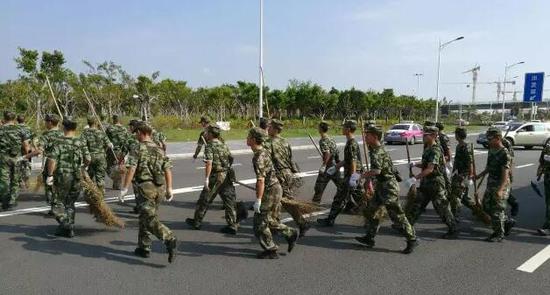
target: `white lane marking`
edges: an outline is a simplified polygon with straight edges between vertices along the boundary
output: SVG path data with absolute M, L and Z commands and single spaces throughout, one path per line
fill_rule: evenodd
M 320 156 L 309 156 L 306 158 L 311 159 L 319 159 L 322 157 Z
M 389 148 L 385 149 L 387 152 L 391 152 L 397 150 L 394 148 Z
M 38 207 L 19 209 L 12 211 L 4 212 L 0 212 L 0 218 L 5 217 L 41 212 L 47 212 L 50 208 L 47 206 Z M 193 186 L 173 190 L 174 195 L 184 194 L 187 193 L 201 191 L 204 186 Z M 319 175 L 317 170 L 313 170 L 311 171 L 297 173 L 296 176 L 301 177 L 311 177 Z M 402 165 L 407 164 L 407 159 L 394 160 L 394 165 Z M 255 177 L 254 178 L 241 180 L 244 184 L 254 184 L 256 181 Z M 114 197 L 109 197 L 104 200 L 108 203 L 118 202 L 118 198 Z M 86 207 L 89 205 L 84 202 L 78 202 L 74 204 L 78 208 L 82 207 Z M 127 195 L 124 200 L 131 200 L 135 199 L 134 195 Z M 475 155 L 487 153 L 486 151 L 476 152 Z M 417 158 L 413 158 L 410 160 L 419 160 L 422 158 L 418 157 Z M 239 186 L 237 183 L 235 186 Z
M 232 165 L 233 167 L 238 166 L 242 166 L 242 163 L 235 163 Z M 199 167 L 194 168 L 197 170 L 203 170 L 206 168 L 203 166 Z
M 517 268 L 517 270 L 529 273 L 533 273 L 536 269 L 546 262 L 550 257 L 550 245 L 547 245 L 545 248 L 540 251 L 535 255 L 529 259 L 527 261 Z
M 534 166 L 534 163 L 529 163 L 531 164 L 527 164 L 514 167 L 517 169 L 519 169 L 524 168 L 532 166 Z

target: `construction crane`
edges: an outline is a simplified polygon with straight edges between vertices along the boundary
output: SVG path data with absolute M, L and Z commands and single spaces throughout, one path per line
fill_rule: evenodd
M 480 66 L 476 64 L 473 68 L 462 73 L 464 74 L 469 73 L 471 72 L 472 74 L 472 105 L 475 105 L 475 103 L 476 87 L 477 83 L 478 73 L 480 69 Z

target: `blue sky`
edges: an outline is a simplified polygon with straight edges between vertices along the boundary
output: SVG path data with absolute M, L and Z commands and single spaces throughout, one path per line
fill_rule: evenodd
M 437 43 L 439 37 L 444 41 L 463 35 L 465 39 L 449 46 L 442 54 L 442 83 L 471 81 L 471 75 L 461 73 L 477 64 L 481 66 L 479 81 L 488 82 L 504 77 L 504 63 L 527 62 L 512 69 L 509 76 L 519 75 L 517 88 L 521 89 L 524 72 L 550 71 L 550 22 L 547 15 L 550 10 L 550 0 L 498 1 L 492 0 L 476 1 L 418 0 L 414 1 L 350 0 L 265 0 L 265 77 L 267 85 L 273 88 L 284 88 L 290 79 L 310 80 L 326 87 L 373 89 L 394 88 L 398 94 L 414 94 L 416 87 L 415 73 L 422 73 L 420 96 L 435 97 Z M 81 61 L 85 59 L 95 63 L 110 60 L 122 65 L 131 75 L 161 71 L 161 78 L 184 79 L 193 87 L 233 83 L 238 80 L 257 81 L 259 0 L 243 0 L 73 1 L 5 0 L 0 2 L 0 33 L 3 37 L 0 46 L 0 81 L 16 78 L 18 74 L 14 61 L 18 46 L 43 50 L 59 49 L 65 53 L 68 67 L 79 73 L 86 70 Z M 442 84 L 441 95 L 456 101 L 469 102 L 471 91 L 463 85 Z M 496 86 L 479 84 L 478 99 L 487 100 L 496 97 Z

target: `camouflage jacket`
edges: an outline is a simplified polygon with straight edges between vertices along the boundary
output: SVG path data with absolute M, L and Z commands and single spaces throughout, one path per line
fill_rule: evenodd
M 319 148 L 322 154 L 329 152 L 331 157 L 328 162 L 327 167 L 330 167 L 336 164 L 340 161 L 339 157 L 339 153 L 335 140 L 327 136 L 326 137 L 322 137 L 319 141 Z
M 81 139 L 86 145 L 90 154 L 95 155 L 105 155 L 106 149 L 108 148 L 109 140 L 103 131 L 93 128 L 88 128 L 83 131 L 81 135 Z
M 545 174 L 550 174 L 550 143 L 549 143 L 545 145 L 540 155 L 539 160 L 539 164 L 542 169 L 542 172 Z M 545 158 L 546 156 L 546 160 Z
M 56 164 L 55 175 L 72 175 L 78 179 L 80 176 L 81 168 L 87 164 L 91 159 L 88 149 L 84 142 L 79 137 L 70 137 L 62 136 L 56 140 L 55 145 L 51 151 L 50 158 L 54 160 Z
M 136 169 L 133 181 L 137 183 L 152 182 L 156 185 L 160 186 L 165 184 L 165 171 L 173 167 L 168 157 L 166 157 L 163 150 L 158 145 L 151 141 L 140 142 L 136 149 L 131 150 L 129 156 L 128 155 L 127 167 Z
M 470 167 L 472 163 L 472 157 L 471 152 L 467 143 L 463 142 L 464 143 L 459 143 L 456 147 L 453 166 L 453 174 L 455 171 L 461 176 L 468 176 L 470 171 Z
M 126 146 L 126 142 L 129 135 L 128 131 L 124 126 L 120 125 L 111 125 L 106 131 L 108 137 L 112 144 L 113 144 L 115 152 L 120 153 L 126 153 L 127 151 Z
M 151 137 L 154 143 L 158 145 L 159 147 L 163 147 L 165 143 L 167 138 L 166 138 L 165 134 L 154 129 L 153 130 Z
M 257 179 L 264 178 L 265 187 L 270 187 L 278 182 L 275 172 L 272 160 L 271 159 L 269 151 L 262 147 L 254 151 L 254 155 L 252 161 L 254 169 L 255 174 Z
M 386 189 L 392 189 L 398 192 L 398 183 L 395 177 L 394 170 L 393 162 L 389 154 L 385 150 L 382 146 L 376 147 L 369 147 L 370 170 L 379 170 L 380 172 L 378 176 L 376 176 L 376 187 L 379 189 L 385 188 Z
M 502 141 L 502 143 L 504 146 L 508 151 L 512 159 L 512 163 L 513 162 L 514 156 L 514 150 L 512 144 L 505 138 L 503 138 Z
M 212 161 L 212 173 L 223 172 L 227 171 L 231 166 L 233 162 L 233 158 L 229 149 L 227 145 L 216 139 L 208 142 L 205 148 L 204 157 L 205 161 Z
M 444 133 L 440 133 L 439 135 L 438 133 L 439 144 L 441 148 L 443 155 L 443 156 L 448 155 L 450 155 L 450 141 L 449 137 L 445 134 Z
M 129 133 L 126 139 L 126 143 L 125 148 L 126 150 L 129 154 L 133 152 L 131 151 L 136 151 L 139 147 L 139 142 L 137 139 L 135 134 Z
M 444 173 L 443 156 L 441 149 L 435 144 L 430 147 L 426 147 L 423 152 L 421 165 L 422 169 L 426 169 L 430 163 L 434 165 L 434 169 L 432 173 L 422 178 L 421 182 L 421 186 L 424 187 L 443 188 L 445 185 L 445 180 L 443 174 Z
M 21 156 L 22 154 L 23 143 L 28 140 L 29 140 L 28 135 L 21 127 L 17 125 L 10 124 L 6 125 L 0 126 L 0 156 L 17 157 Z
M 43 151 L 43 156 L 46 157 L 50 157 L 50 155 L 53 149 L 57 144 L 58 140 L 62 137 L 63 137 L 63 132 L 57 129 L 51 129 L 45 131 L 39 136 L 38 141 L 37 143 L 39 148 Z
M 289 169 L 293 172 L 297 172 L 294 166 L 292 159 L 292 153 L 291 146 L 285 138 L 278 136 L 269 138 L 268 145 L 271 151 L 271 156 L 275 169 L 279 171 Z
M 23 131 L 24 132 L 26 137 L 28 140 L 32 140 L 34 137 L 34 135 L 31 129 L 28 125 L 24 124 L 17 124 Z
M 504 148 L 498 149 L 489 149 L 488 155 L 486 169 L 488 173 L 487 182 L 487 188 L 496 188 L 500 186 L 502 179 L 502 173 L 503 169 L 510 169 L 512 159 L 507 149 L 503 147 Z
M 356 163 L 356 167 L 357 171 L 361 171 L 361 155 L 359 146 L 355 138 L 350 138 L 352 139 L 347 140 L 344 150 L 344 176 L 347 177 L 351 176 L 352 172 L 351 169 L 354 162 Z

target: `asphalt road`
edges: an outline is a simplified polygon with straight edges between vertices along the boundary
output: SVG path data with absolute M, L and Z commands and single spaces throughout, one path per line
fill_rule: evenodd
M 261 248 L 253 236 L 250 218 L 243 222 L 238 236 L 229 236 L 218 232 L 225 224 L 219 200 L 214 203 L 207 215 L 201 231 L 190 230 L 183 220 L 192 216 L 203 178 L 201 163 L 186 159 L 174 161 L 175 188 L 179 189 L 174 201 L 160 207 L 160 218 L 174 231 L 180 242 L 176 263 L 169 265 L 163 244 L 155 240 L 152 255 L 148 260 L 133 256 L 137 238 L 137 218 L 130 212 L 132 201 L 124 204 L 111 203 L 114 209 L 127 222 L 124 230 L 108 229 L 94 221 L 83 206 L 77 211 L 76 238 L 70 239 L 53 237 L 56 226 L 54 219 L 45 217 L 43 197 L 39 194 L 24 193 L 17 210 L 0 213 L 0 294 L 273 294 L 547 294 L 550 287 L 550 262 L 543 263 L 531 272 L 516 270 L 550 243 L 550 238 L 535 235 L 535 231 L 543 222 L 544 201 L 531 190 L 529 183 L 535 176 L 536 163 L 540 150 L 527 151 L 518 149 L 516 153 L 513 190 L 521 205 L 517 228 L 504 243 L 490 244 L 482 240 L 491 232 L 464 209 L 460 240 L 444 240 L 439 238 L 447 229 L 430 207 L 415 227 L 421 244 L 411 256 L 398 253 L 405 245 L 404 239 L 389 228 L 389 220 L 383 223 L 374 249 L 364 249 L 353 238 L 363 234 L 362 217 L 341 215 L 334 228 L 312 228 L 291 254 L 286 254 L 286 243 L 280 238 L 280 260 L 256 260 L 255 255 Z M 311 199 L 316 172 L 319 167 L 319 158 L 314 149 L 295 151 L 294 156 L 305 173 L 304 183 L 298 198 Z M 253 179 L 250 154 L 236 155 L 236 172 L 239 180 Z M 392 145 L 386 147 L 403 175 L 407 175 L 405 147 Z M 253 201 L 253 193 L 246 188 L 237 187 L 238 200 Z M 486 150 L 478 149 L 476 157 L 479 172 L 486 162 Z M 330 184 L 322 200 L 329 205 L 335 190 Z M 528 263 L 527 268 L 549 258 L 541 254 Z M 421 157 L 421 144 L 412 148 L 412 157 Z M 115 197 L 115 191 L 108 191 L 108 195 Z

